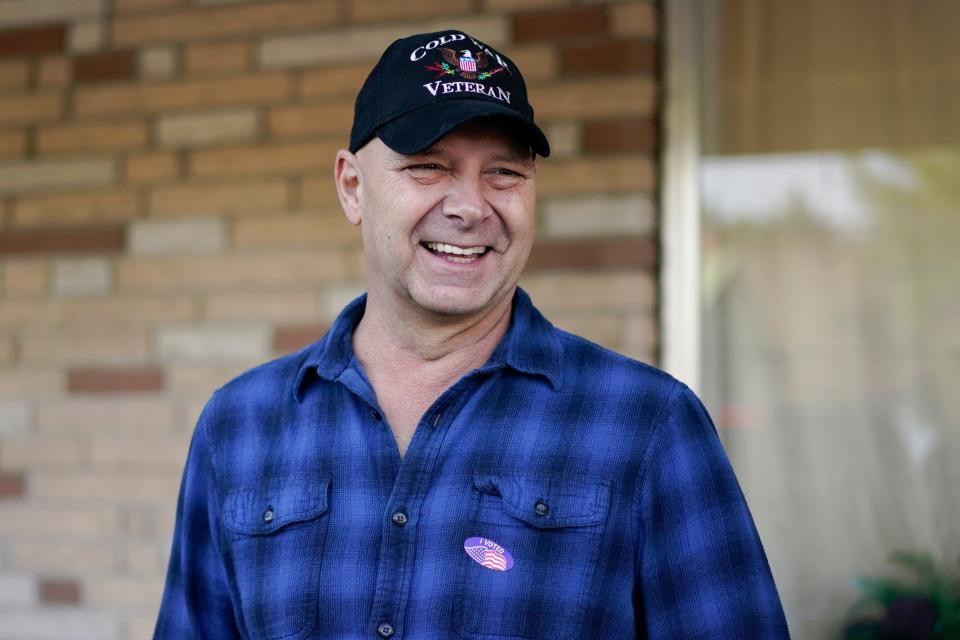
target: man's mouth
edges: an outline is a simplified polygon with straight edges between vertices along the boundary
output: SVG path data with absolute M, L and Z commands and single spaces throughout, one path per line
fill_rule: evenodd
M 462 247 L 454 245 L 437 242 L 423 242 L 422 245 L 433 254 L 440 256 L 451 262 L 460 263 L 469 263 L 477 260 L 485 254 L 489 247 L 485 246 L 480 246 Z

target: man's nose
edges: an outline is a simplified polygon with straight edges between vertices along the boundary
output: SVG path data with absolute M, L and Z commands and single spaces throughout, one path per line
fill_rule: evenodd
M 489 215 L 490 209 L 483 195 L 483 188 L 479 178 L 460 177 L 452 181 L 443 203 L 442 211 L 445 216 L 455 219 L 460 224 L 467 228 L 472 228 L 479 224 Z

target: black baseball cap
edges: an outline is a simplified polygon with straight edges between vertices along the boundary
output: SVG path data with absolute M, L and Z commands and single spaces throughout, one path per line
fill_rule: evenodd
M 459 126 L 480 119 L 499 119 L 525 138 L 532 151 L 544 157 L 550 156 L 549 141 L 534 121 L 534 112 L 528 101 L 525 83 L 519 69 L 508 57 L 469 35 L 455 29 L 411 36 L 394 41 L 385 51 L 367 78 L 356 99 L 349 149 L 354 153 L 376 136 L 394 151 L 406 155 L 418 154 Z

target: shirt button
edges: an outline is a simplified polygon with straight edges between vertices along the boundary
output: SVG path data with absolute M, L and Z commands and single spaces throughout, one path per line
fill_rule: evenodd
M 534 510 L 535 514 L 542 517 L 546 516 L 549 512 L 549 507 L 546 503 L 542 501 L 538 501 L 534 506 Z
M 383 638 L 389 638 L 394 635 L 395 631 L 394 627 L 390 624 L 385 622 L 378 625 L 377 630 L 378 635 Z
M 407 515 L 402 511 L 398 511 L 392 514 L 391 520 L 394 525 L 398 527 L 404 527 L 408 520 Z
M 268 507 L 264 513 L 262 518 L 264 523 L 268 524 L 272 522 L 274 518 L 274 511 L 272 507 Z

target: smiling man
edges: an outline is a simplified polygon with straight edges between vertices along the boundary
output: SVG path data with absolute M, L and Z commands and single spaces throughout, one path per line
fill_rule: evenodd
M 349 148 L 337 153 L 334 176 L 344 213 L 362 234 L 369 292 L 346 307 L 321 342 L 250 371 L 217 390 L 200 417 L 185 470 L 167 582 L 155 638 L 386 639 L 787 638 L 787 630 L 770 572 L 745 502 L 704 408 L 689 389 L 666 374 L 555 329 L 516 285 L 533 243 L 538 158 L 549 155 L 549 144 L 533 118 L 521 73 L 509 58 L 463 32 L 447 31 L 401 38 L 388 48 L 359 93 Z

